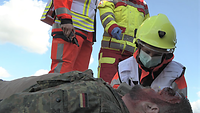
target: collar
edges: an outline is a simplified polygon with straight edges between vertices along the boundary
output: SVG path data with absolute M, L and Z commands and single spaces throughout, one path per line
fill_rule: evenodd
M 140 69 L 142 70 L 141 74 L 140 81 L 144 78 L 150 74 L 151 74 L 152 78 L 155 79 L 154 73 L 158 71 L 163 68 L 167 64 L 173 60 L 174 56 L 175 55 L 171 53 L 166 55 L 165 55 L 163 60 L 162 63 L 155 67 L 153 67 L 149 69 L 148 69 L 145 67 L 143 65 L 139 60 L 138 56 L 139 52 L 139 49 L 137 50 L 136 51 L 133 55 L 137 62 Z
M 131 86 L 124 82 L 122 83 L 121 83 L 117 89 L 115 89 L 121 97 L 128 93 L 132 88 Z

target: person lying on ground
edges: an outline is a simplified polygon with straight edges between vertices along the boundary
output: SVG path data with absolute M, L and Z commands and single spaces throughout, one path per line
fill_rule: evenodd
M 192 113 L 191 105 L 186 97 L 170 88 L 165 88 L 161 91 L 157 92 L 149 87 L 144 87 L 137 85 L 132 88 L 125 83 L 120 85 L 118 89 L 114 89 L 101 78 L 94 78 L 91 70 L 87 70 L 86 72 L 74 71 L 58 75 L 51 78 L 39 81 L 34 85 L 27 89 L 22 92 L 16 93 L 9 97 L 4 99 L 0 103 L 0 113 L 22 113 L 20 112 L 29 113 L 27 112 L 36 113 L 42 112 L 65 113 Z

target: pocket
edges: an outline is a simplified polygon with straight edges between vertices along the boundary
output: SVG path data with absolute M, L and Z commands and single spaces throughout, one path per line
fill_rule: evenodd
M 64 95 L 64 91 L 62 89 L 58 89 L 58 90 L 53 91 L 49 94 L 50 100 L 50 107 L 51 111 L 55 111 L 64 112 L 64 110 L 67 109 L 63 106 L 66 105 L 64 103 L 65 101 L 63 97 L 64 97 L 63 93 Z

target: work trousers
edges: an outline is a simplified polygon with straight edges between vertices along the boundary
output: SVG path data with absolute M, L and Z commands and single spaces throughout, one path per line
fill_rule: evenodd
M 98 57 L 99 61 L 98 72 L 98 77 L 102 78 L 105 81 L 110 83 L 116 72 L 118 72 L 118 63 L 123 60 L 127 58 L 128 58 L 133 55 L 133 53 L 128 51 L 123 51 L 122 53 L 122 50 L 116 50 L 112 49 L 114 50 L 107 48 L 108 49 L 104 48 L 101 48 L 99 54 L 99 59 Z
M 88 69 L 90 58 L 92 50 L 92 42 L 88 40 L 93 38 L 93 34 L 91 33 L 84 34 L 84 33 L 78 30 L 75 31 L 78 32 L 87 37 L 87 39 L 84 39 L 81 36 L 77 35 L 76 36 L 76 37 L 78 41 L 79 47 L 77 45 L 70 42 L 65 41 L 61 38 L 53 38 L 52 42 L 51 57 L 52 60 L 51 69 L 49 72 L 50 73 L 64 73 L 72 71 L 84 71 Z

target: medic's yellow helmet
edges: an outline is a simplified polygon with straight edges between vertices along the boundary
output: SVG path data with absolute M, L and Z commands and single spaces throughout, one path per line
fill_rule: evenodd
M 176 37 L 176 33 L 174 28 L 170 21 L 168 19 L 166 15 L 162 14 L 158 14 L 158 15 L 147 18 L 139 27 L 137 31 L 136 37 L 136 41 L 139 45 L 142 41 L 143 42 L 147 44 L 160 49 L 165 50 L 165 52 L 169 53 L 173 53 L 175 46 L 177 42 Z

